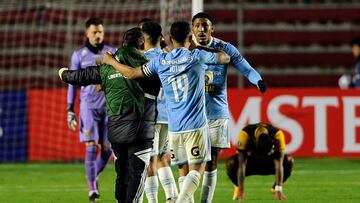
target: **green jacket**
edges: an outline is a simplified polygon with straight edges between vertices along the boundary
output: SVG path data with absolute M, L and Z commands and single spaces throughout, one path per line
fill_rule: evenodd
M 145 100 L 144 93 L 136 80 L 129 79 L 125 77 L 119 72 L 111 66 L 103 63 L 101 66 L 94 66 L 75 71 L 68 70 L 62 73 L 62 79 L 64 82 L 76 85 L 84 86 L 92 84 L 101 84 L 106 98 L 106 107 L 108 116 L 124 116 L 135 112 L 139 116 L 143 115 L 144 111 Z M 133 47 L 125 46 L 118 49 L 114 55 L 117 60 L 132 67 L 137 67 L 147 62 L 147 60 L 141 51 Z

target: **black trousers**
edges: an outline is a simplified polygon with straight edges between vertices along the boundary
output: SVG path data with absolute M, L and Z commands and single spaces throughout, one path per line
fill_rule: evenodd
M 146 140 L 144 141 L 131 143 L 129 144 L 113 144 L 112 146 L 114 154 L 117 158 L 115 161 L 115 169 L 117 175 L 115 185 L 115 196 L 116 200 L 120 203 L 134 203 L 139 202 L 141 196 L 144 190 L 145 181 L 147 174 L 147 168 L 149 163 L 150 157 L 150 153 L 152 146 L 152 140 Z
M 247 162 L 246 167 L 245 176 L 256 175 L 274 175 L 275 173 L 274 157 L 273 156 L 269 156 L 264 158 L 258 159 L 256 159 L 251 156 L 247 158 Z M 226 169 L 228 177 L 230 178 L 234 185 L 237 185 L 238 180 L 237 175 L 238 170 L 239 166 L 238 154 L 236 154 L 232 156 L 226 161 Z M 290 160 L 287 155 L 285 155 L 283 161 L 283 170 L 284 172 L 283 181 L 284 183 L 291 174 L 292 166 L 293 165 L 292 158 Z
M 109 140 L 116 158 L 115 163 L 116 176 L 117 175 L 115 183 L 115 198 L 120 203 L 138 203 L 144 190 L 146 175 L 147 177 L 147 170 L 150 160 L 150 153 L 152 148 L 155 131 L 156 105 L 155 100 L 147 99 L 145 101 L 145 114 L 141 117 L 136 113 L 126 115 L 109 117 Z

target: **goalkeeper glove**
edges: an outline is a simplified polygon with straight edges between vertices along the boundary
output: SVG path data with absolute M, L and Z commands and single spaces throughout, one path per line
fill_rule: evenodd
M 76 116 L 74 110 L 74 105 L 72 104 L 68 104 L 67 113 L 67 120 L 68 128 L 75 131 L 77 125 L 77 121 Z
M 265 82 L 263 80 L 259 80 L 257 85 L 259 90 L 260 90 L 261 93 L 265 93 L 267 89 Z
M 68 69 L 67 67 L 65 67 L 61 68 L 58 72 L 58 74 L 61 80 L 62 80 L 62 74 L 65 70 L 69 70 Z

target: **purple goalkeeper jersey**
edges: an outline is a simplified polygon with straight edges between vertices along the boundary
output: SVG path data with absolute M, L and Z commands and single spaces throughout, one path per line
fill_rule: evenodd
M 70 70 L 76 70 L 83 69 L 90 66 L 95 66 L 97 58 L 101 59 L 101 63 L 103 60 L 103 56 L 106 51 L 110 51 L 115 54 L 116 48 L 110 47 L 111 46 L 104 45 L 103 49 L 97 54 L 92 52 L 85 46 L 73 52 L 71 59 L 71 65 Z M 103 91 L 96 92 L 96 85 L 90 85 L 86 86 L 82 86 L 80 90 L 80 109 L 101 109 L 105 108 L 105 99 Z M 68 88 L 68 96 L 67 98 L 68 104 L 74 104 L 76 96 L 76 86 L 70 85 L 69 83 Z

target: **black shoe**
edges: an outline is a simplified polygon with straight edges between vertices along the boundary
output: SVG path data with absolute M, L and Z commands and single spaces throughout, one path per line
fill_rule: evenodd
M 93 193 L 89 194 L 89 201 L 92 202 L 99 201 L 100 199 L 100 194 L 99 194 L 95 192 L 91 192 Z

